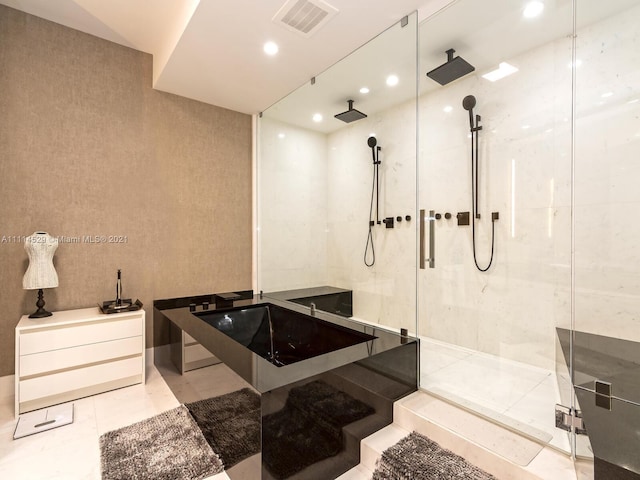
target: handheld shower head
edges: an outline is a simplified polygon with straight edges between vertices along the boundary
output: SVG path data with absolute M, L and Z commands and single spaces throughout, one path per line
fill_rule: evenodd
M 370 136 L 367 141 L 368 146 L 372 149 L 373 163 L 375 164 L 377 163 L 376 154 L 375 150 L 377 145 L 377 140 L 374 136 Z
M 474 129 L 474 125 L 473 108 L 475 107 L 476 103 L 476 99 L 473 95 L 469 95 L 463 98 L 462 104 L 463 108 L 469 112 L 469 115 L 470 127 L 472 131 Z

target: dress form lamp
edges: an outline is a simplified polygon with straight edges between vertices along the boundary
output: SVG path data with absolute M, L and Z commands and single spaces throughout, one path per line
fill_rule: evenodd
M 45 232 L 34 232 L 32 235 L 26 238 L 24 246 L 29 258 L 29 266 L 23 278 L 23 288 L 27 290 L 38 290 L 38 299 L 36 303 L 37 309 L 29 318 L 43 318 L 53 315 L 44 309 L 45 303 L 43 296 L 43 289 L 48 288 L 54 288 L 58 286 L 58 276 L 53 264 L 53 260 L 54 254 L 58 246 L 58 239 Z

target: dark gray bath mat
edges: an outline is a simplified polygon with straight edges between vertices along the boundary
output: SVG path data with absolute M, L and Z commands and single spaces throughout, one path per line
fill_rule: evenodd
M 338 454 L 343 448 L 342 427 L 374 413 L 373 408 L 361 402 L 321 381 L 315 381 L 291 390 L 284 408 L 263 418 L 263 443 L 262 454 L 263 462 L 274 477 L 284 479 L 319 461 Z
M 185 404 L 211 447 L 221 458 L 225 468 L 228 469 L 239 462 L 260 451 L 261 421 L 261 408 L 259 395 L 249 388 L 245 388 L 241 390 L 220 396 Z
M 371 480 L 452 480 L 456 479 L 465 480 L 497 480 L 493 476 L 471 464 L 461 457 L 448 450 L 442 448 L 439 444 L 416 432 L 412 432 L 393 446 L 384 451 Z
M 199 428 L 185 407 L 181 406 L 129 426 L 103 434 L 100 439 L 102 479 L 107 480 L 196 480 L 219 473 L 223 470 L 222 462 L 207 443 Z

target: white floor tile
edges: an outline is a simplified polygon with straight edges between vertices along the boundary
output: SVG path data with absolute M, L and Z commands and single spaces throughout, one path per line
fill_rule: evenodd
M 569 451 L 570 446 L 564 432 L 555 428 L 554 409 L 560 398 L 556 373 L 541 368 L 425 338 L 421 338 L 421 371 L 420 384 L 421 388 L 460 404 L 483 415 L 507 424 L 512 428 L 521 425 L 523 433 L 532 434 L 540 440 L 549 439 L 554 447 Z

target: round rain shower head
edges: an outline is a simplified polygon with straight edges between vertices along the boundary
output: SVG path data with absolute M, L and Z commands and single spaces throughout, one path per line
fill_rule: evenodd
M 371 136 L 370 136 L 367 141 L 368 145 L 370 148 L 374 148 L 377 144 L 377 140 L 375 137 Z
M 471 111 L 476 105 L 476 99 L 473 95 L 469 95 L 463 98 L 462 105 L 465 110 Z

